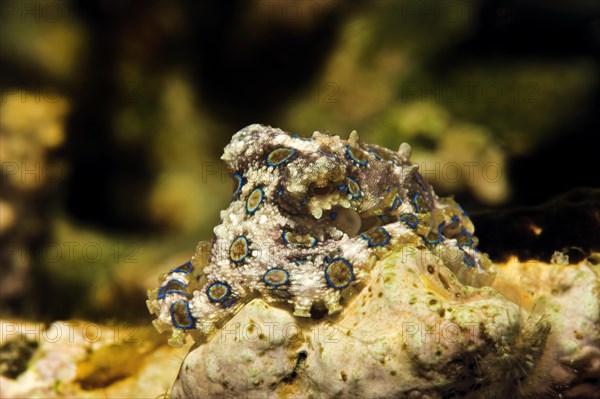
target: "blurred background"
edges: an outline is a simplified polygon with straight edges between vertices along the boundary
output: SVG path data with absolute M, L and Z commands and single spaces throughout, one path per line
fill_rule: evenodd
M 453 195 L 474 218 L 482 248 L 500 260 L 499 244 L 518 246 L 526 257 L 535 245 L 518 235 L 511 236 L 515 220 L 561 221 L 543 244 L 561 250 L 566 236 L 581 238 L 578 247 L 597 245 L 598 197 L 590 187 L 599 187 L 600 81 L 600 2 L 590 0 L 560 1 L 409 0 L 321 1 L 52 0 L 1 1 L 0 90 L 0 150 L 1 168 L 0 223 L 1 252 L 0 310 L 3 317 L 45 321 L 74 318 L 102 321 L 125 320 L 148 324 L 150 317 L 145 306 L 145 290 L 157 284 L 158 275 L 188 260 L 199 240 L 210 240 L 221 210 L 228 206 L 232 184 L 219 159 L 233 133 L 250 123 L 268 124 L 305 136 L 318 129 L 346 137 L 355 128 L 363 140 L 396 149 L 403 140 L 413 145 L 413 159 L 440 195 Z M 526 237 L 540 238 L 535 229 Z M 548 209 L 560 215 L 551 219 Z

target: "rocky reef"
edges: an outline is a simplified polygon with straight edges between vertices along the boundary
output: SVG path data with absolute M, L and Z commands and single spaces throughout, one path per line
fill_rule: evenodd
M 198 397 L 249 398 L 361 398 L 495 398 L 558 397 L 559 392 L 566 398 L 590 398 L 596 395 L 593 382 L 599 371 L 598 268 L 587 261 L 575 265 L 511 262 L 498 266 L 496 279 L 492 287 L 474 288 L 465 285 L 429 251 L 415 247 L 396 248 L 388 257 L 376 263 L 365 283 L 364 289 L 335 317 L 297 318 L 287 311 L 257 298 L 244 307 L 206 342 L 193 348 L 184 361 L 172 390 L 172 398 Z
M 223 155 L 236 183 L 231 205 L 223 212 L 212 243 L 200 243 L 190 261 L 161 276 L 159 288 L 150 290 L 148 304 L 158 331 L 171 331 L 171 345 L 181 346 L 189 333 L 197 342 L 184 361 L 172 390 L 172 398 L 198 397 L 427 398 L 463 397 L 467 398 L 542 397 L 563 394 L 567 397 L 584 397 L 595 389 L 586 382 L 599 372 L 598 267 L 591 257 L 573 266 L 558 252 L 550 264 L 510 262 L 496 266 L 476 248 L 478 242 L 470 219 L 453 199 L 438 197 L 409 161 L 410 147 L 404 143 L 397 152 L 359 142 L 355 132 L 346 140 L 316 132 L 312 138 L 300 138 L 270 127 L 252 124 L 237 133 Z
M 168 391 L 187 347 L 176 349 L 166 345 L 165 340 L 149 327 L 142 327 L 129 323 L 99 324 L 82 320 L 58 321 L 49 324 L 28 322 L 21 320 L 0 320 L 0 396 L 4 398 L 73 398 L 156 397 Z

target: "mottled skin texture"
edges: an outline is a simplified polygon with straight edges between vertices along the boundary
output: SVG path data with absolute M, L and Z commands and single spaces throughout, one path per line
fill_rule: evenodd
M 333 314 L 358 290 L 376 260 L 386 255 L 391 248 L 400 248 L 407 237 L 421 236 L 422 247 L 435 252 L 463 283 L 476 286 L 486 284 L 493 278 L 488 257 L 477 251 L 473 225 L 462 209 L 450 198 L 439 198 L 419 174 L 417 165 L 410 162 L 410 146 L 403 143 L 397 152 L 361 142 L 354 131 L 347 140 L 317 132 L 310 138 L 301 138 L 278 129 L 260 125 L 250 125 L 234 135 L 222 158 L 231 172 L 235 185 L 231 205 L 221 213 L 221 224 L 215 227 L 211 251 L 207 261 L 194 257 L 191 261 L 162 277 L 160 289 L 149 292 L 148 307 L 158 316 L 155 324 L 159 330 L 173 329 L 173 344 L 181 343 L 186 332 L 194 332 L 195 338 L 206 336 L 216 324 L 228 320 L 240 307 L 258 294 L 268 301 L 286 303 L 293 307 L 295 316 L 310 317 L 312 308 L 325 308 Z

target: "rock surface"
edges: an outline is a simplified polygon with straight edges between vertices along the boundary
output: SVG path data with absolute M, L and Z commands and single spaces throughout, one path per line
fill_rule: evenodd
M 387 398 L 498 397 L 551 396 L 560 391 L 567 397 L 585 397 L 586 380 L 600 371 L 598 359 L 598 267 L 586 262 L 571 266 L 536 263 L 509 263 L 499 269 L 494 287 L 475 288 L 463 285 L 431 252 L 406 248 L 377 263 L 363 289 L 336 317 L 296 318 L 289 312 L 255 298 L 206 342 L 192 349 L 184 361 L 172 391 L 172 397 L 325 398 Z M 580 384 L 575 388 L 564 388 L 575 383 Z
M 152 329 L 128 324 L 103 325 L 82 321 L 57 321 L 47 326 L 42 323 L 2 320 L 0 324 L 0 371 L 0 398 L 113 398 L 117 397 L 146 398 L 158 398 L 168 392 L 182 358 L 188 347 L 177 349 L 167 346 L 165 340 Z M 34 348 L 28 352 L 13 350 L 18 356 L 9 357 L 5 355 L 9 346 Z M 4 371 L 13 370 L 12 374 Z

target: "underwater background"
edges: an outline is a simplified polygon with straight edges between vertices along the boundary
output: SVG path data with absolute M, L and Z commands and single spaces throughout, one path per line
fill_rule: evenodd
M 0 87 L 0 240 L 0 319 L 37 323 L 79 319 L 102 325 L 145 326 L 152 320 L 145 305 L 147 289 L 156 285 L 159 274 L 188 260 L 200 240 L 210 240 L 220 212 L 229 202 L 233 184 L 219 157 L 234 132 L 251 123 L 268 124 L 306 137 L 317 129 L 346 137 L 355 129 L 364 141 L 396 149 L 404 140 L 412 145 L 414 162 L 439 195 L 452 195 L 473 218 L 481 248 L 499 262 L 514 254 L 520 258 L 548 260 L 555 250 L 566 251 L 575 262 L 600 249 L 600 169 L 598 165 L 600 142 L 600 3 L 591 1 L 378 0 L 234 1 L 137 0 L 121 1 L 10 0 L 1 2 Z M 10 347 L 3 341 L 0 370 L 8 378 L 23 371 L 35 344 Z M 86 380 L 93 389 L 125 376 L 130 365 L 115 373 Z M 545 229 L 541 237 L 528 229 L 532 221 Z M 22 333 L 3 329 L 2 334 Z

